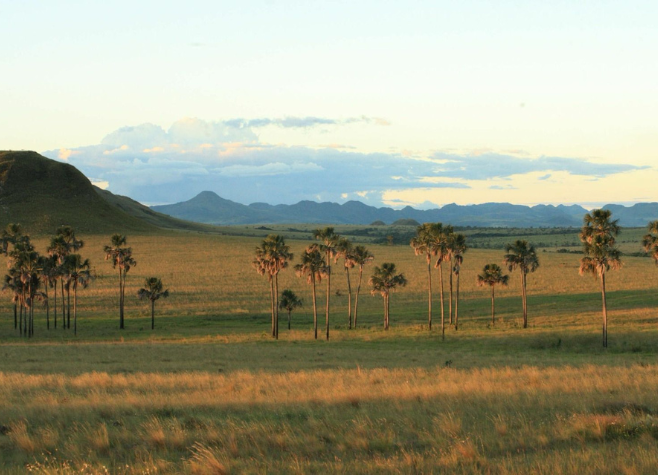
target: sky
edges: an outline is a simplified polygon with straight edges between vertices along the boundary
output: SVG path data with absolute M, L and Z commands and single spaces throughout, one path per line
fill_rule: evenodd
M 237 202 L 293 203 L 302 200 L 345 202 L 352 199 L 379 206 L 433 208 L 452 203 L 580 204 L 590 208 L 606 204 L 657 201 L 658 163 L 658 28 L 657 1 L 395 1 L 112 1 L 0 1 L 0 149 L 31 150 L 75 165 L 96 184 L 149 205 L 184 201 L 207 189 Z

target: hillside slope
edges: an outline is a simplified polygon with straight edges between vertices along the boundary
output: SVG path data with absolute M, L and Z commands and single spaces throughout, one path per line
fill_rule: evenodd
M 71 165 L 48 159 L 34 152 L 20 151 L 0 151 L 0 228 L 4 228 L 9 222 L 20 223 L 27 232 L 33 234 L 51 234 L 59 225 L 72 225 L 78 233 L 144 233 L 157 231 L 157 226 L 124 212 L 101 197 L 90 182 L 81 172 Z

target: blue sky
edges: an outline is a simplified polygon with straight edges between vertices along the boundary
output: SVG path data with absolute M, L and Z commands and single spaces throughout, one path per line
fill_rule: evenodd
M 658 6 L 649 1 L 517 2 L 250 1 L 238 2 L 80 2 L 52 0 L 0 3 L 0 149 L 32 149 L 76 165 L 88 176 L 112 190 L 150 204 L 184 200 L 207 188 L 238 202 L 292 203 L 302 199 L 341 201 L 355 198 L 372 204 L 434 206 L 453 202 L 574 203 L 593 205 L 615 202 L 655 201 L 658 93 L 657 32 Z

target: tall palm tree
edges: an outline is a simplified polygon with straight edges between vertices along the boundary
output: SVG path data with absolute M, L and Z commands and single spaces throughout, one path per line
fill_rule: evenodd
M 374 260 L 374 255 L 365 247 L 361 245 L 356 245 L 352 251 L 352 259 L 355 265 L 359 267 L 359 276 L 357 288 L 355 296 L 354 313 L 354 329 L 357 325 L 358 309 L 358 301 L 362 282 L 363 270 L 366 265 Z
M 21 300 L 22 292 L 22 284 L 18 272 L 15 268 L 10 268 L 4 278 L 4 282 L 2 290 L 8 290 L 12 293 L 12 297 L 14 320 L 14 328 L 18 329 L 18 312 L 19 304 L 21 307 L 21 323 L 22 321 L 22 304 Z
M 292 290 L 286 289 L 281 293 L 281 298 L 279 302 L 279 308 L 282 310 L 286 310 L 288 314 L 288 330 L 292 329 L 291 328 L 291 312 L 295 309 L 302 306 L 304 304 Z
M 94 277 L 91 271 L 90 262 L 87 258 L 83 260 L 80 254 L 71 254 L 67 256 L 65 263 L 65 271 L 69 276 L 73 291 L 74 296 L 73 303 L 74 325 L 74 335 L 77 335 L 77 292 L 79 287 L 85 289 L 90 284 Z
M 340 238 L 340 236 L 334 232 L 334 227 L 326 227 L 322 229 L 316 229 L 314 232 L 314 238 L 321 241 L 320 249 L 325 253 L 326 257 L 327 294 L 326 299 L 325 319 L 326 325 L 326 338 L 329 339 L 329 324 L 331 276 L 331 259 L 335 257 L 336 253 L 336 247 Z
M 0 253 L 7 256 L 10 250 L 10 246 L 14 246 L 18 240 L 20 240 L 22 236 L 22 229 L 20 224 L 14 223 L 9 223 L 0 235 Z M 14 294 L 12 301 L 14 304 L 14 326 L 16 330 L 18 327 L 17 308 L 20 302 L 18 295 L 22 294 L 20 287 L 16 282 L 17 276 L 6 275 L 5 278 L 5 283 L 3 290 L 6 288 L 12 290 Z M 21 317 L 22 315 L 22 306 L 21 308 Z
M 379 293 L 383 298 L 384 304 L 384 329 L 388 331 L 390 323 L 390 292 L 396 288 L 406 286 L 407 281 L 402 273 L 398 274 L 394 263 L 383 263 L 381 268 L 376 266 L 373 274 L 369 280 L 372 289 L 371 294 Z
M 288 267 L 288 263 L 294 257 L 285 241 L 283 237 L 279 235 L 269 234 L 262 242 L 261 246 L 256 248 L 256 257 L 252 263 L 261 276 L 267 274 L 271 289 L 272 330 L 272 336 L 278 339 L 278 275 L 280 271 Z
M 449 264 L 449 322 L 452 326 L 454 322 L 453 303 L 454 299 L 453 286 L 454 264 L 455 252 L 454 245 L 455 247 L 455 238 L 457 235 L 453 230 L 451 226 L 450 229 L 446 230 L 445 237 L 445 261 L 450 263 Z
M 306 276 L 308 284 L 312 285 L 313 314 L 314 318 L 314 337 L 317 341 L 318 331 L 317 309 L 316 300 L 316 283 L 320 283 L 323 276 L 327 276 L 327 265 L 321 252 L 317 244 L 312 244 L 303 251 L 301 258 L 301 263 L 295 266 L 295 271 L 299 277 Z
M 605 277 L 607 271 L 619 269 L 622 265 L 620 250 L 615 246 L 616 238 L 620 231 L 617 220 L 611 220 L 612 213 L 610 210 L 596 209 L 585 215 L 579 239 L 583 242 L 584 247 L 583 251 L 584 255 L 581 259 L 579 271 L 581 275 L 591 274 L 600 279 L 602 298 L 603 324 L 602 332 L 603 336 L 603 347 L 607 347 L 607 310 Z
M 65 321 L 66 309 L 64 295 L 65 285 L 64 281 L 63 264 L 66 257 L 69 253 L 69 248 L 63 236 L 57 235 L 51 239 L 50 244 L 47 249 L 49 256 L 56 262 L 57 268 L 55 274 L 54 293 L 55 291 L 54 310 L 55 313 L 54 318 L 55 323 L 54 325 L 57 329 L 57 281 L 61 282 L 62 317 L 62 327 L 66 330 L 66 319 Z
M 355 265 L 355 263 L 352 254 L 353 246 L 350 240 L 340 236 L 336 245 L 335 261 L 333 262 L 337 264 L 339 258 L 343 257 L 343 267 L 345 272 L 348 292 L 348 328 L 352 329 L 352 289 L 351 284 L 350 271 Z
M 449 251 L 448 246 L 448 236 L 451 236 L 454 232 L 453 227 L 449 225 L 444 226 L 440 223 L 436 223 L 441 226 L 433 236 L 432 246 L 435 251 L 436 262 L 434 267 L 438 269 L 440 293 L 442 338 L 445 339 L 445 310 L 444 293 L 443 270 L 443 263 L 449 261 L 452 255 Z
M 424 223 L 417 227 L 416 234 L 410 241 L 410 246 L 414 249 L 415 255 L 425 255 L 427 266 L 428 290 L 428 327 L 431 332 L 432 326 L 432 290 L 431 267 L 432 257 L 437 254 L 439 240 L 436 238 L 442 234 L 442 223 Z
M 452 235 L 451 244 L 453 255 L 454 264 L 453 271 L 456 277 L 455 309 L 455 319 L 454 317 L 455 330 L 458 330 L 458 316 L 459 294 L 459 286 L 460 282 L 461 266 L 463 262 L 463 255 L 467 250 L 466 239 L 465 235 L 456 233 Z
M 161 279 L 156 277 L 145 278 L 144 287 L 138 290 L 137 294 L 140 300 L 149 300 L 151 304 L 151 329 L 154 330 L 154 313 L 155 301 L 161 298 L 166 298 L 170 295 L 168 290 L 163 290 L 163 285 Z
M 642 244 L 644 250 L 651 255 L 657 266 L 658 264 L 658 219 L 657 221 L 653 221 L 648 224 L 648 233 L 643 237 Z
M 511 244 L 507 244 L 505 248 L 504 263 L 508 268 L 510 272 L 519 269 L 521 276 L 522 303 L 523 305 L 523 328 L 527 328 L 528 323 L 527 318 L 527 274 L 535 271 L 539 266 L 539 261 L 534 246 L 523 240 L 518 240 Z
M 65 260 L 68 255 L 79 250 L 84 247 L 84 242 L 77 238 L 74 229 L 70 226 L 61 226 L 56 229 L 56 234 L 52 240 L 48 250 L 49 255 L 57 257 L 59 267 L 63 266 Z M 70 275 L 63 272 L 59 272 L 61 282 L 62 314 L 63 328 L 70 328 L 70 316 L 71 311 L 70 304 Z M 63 297 L 66 290 L 66 301 Z
M 56 259 L 50 256 L 41 256 L 41 264 L 40 262 L 41 273 L 40 277 L 43 285 L 45 297 L 47 329 L 50 329 L 50 306 L 49 301 L 48 288 L 53 286 L 56 281 L 57 275 L 59 271 Z M 56 299 L 55 301 L 55 312 L 56 310 Z M 55 319 L 55 329 L 56 327 L 56 317 Z M 56 298 L 56 292 L 55 294 L 55 300 Z
M 132 255 L 132 248 L 128 247 L 124 247 L 127 243 L 127 237 L 120 234 L 115 234 L 110 237 L 111 244 L 104 246 L 105 260 L 111 260 L 114 269 L 117 269 L 119 274 L 119 303 L 120 329 L 125 329 L 124 316 L 125 294 L 126 277 L 130 269 L 137 264 Z
M 482 273 L 477 276 L 477 285 L 483 287 L 488 285 L 491 289 L 491 298 L 492 302 L 491 306 L 492 314 L 492 326 L 495 326 L 495 286 L 497 285 L 508 286 L 509 275 L 504 275 L 501 267 L 496 264 L 486 264 L 483 269 Z

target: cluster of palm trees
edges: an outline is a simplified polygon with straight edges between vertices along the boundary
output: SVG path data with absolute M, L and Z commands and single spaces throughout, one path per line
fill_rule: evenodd
M 84 259 L 78 252 L 84 246 L 84 242 L 76 236 L 74 229 L 69 226 L 60 226 L 51 240 L 45 255 L 38 254 L 29 236 L 23 233 L 20 224 L 9 224 L 0 235 L 0 252 L 7 257 L 8 272 L 5 276 L 3 290 L 11 290 L 14 307 L 14 326 L 23 336 L 30 337 L 34 335 L 34 307 L 36 302 L 42 302 L 46 310 L 46 329 L 51 328 L 49 289 L 53 289 L 53 328 L 58 328 L 58 286 L 61 299 L 61 328 L 71 329 L 71 313 L 73 313 L 73 333 L 77 336 L 77 293 L 79 289 L 84 289 L 96 278 L 88 259 Z M 132 256 L 132 249 L 126 246 L 126 237 L 115 233 L 111 238 L 111 244 L 105 247 L 106 260 L 111 260 L 113 267 L 119 271 L 119 297 L 120 329 L 125 328 L 124 319 L 125 287 L 127 272 L 137 264 Z M 147 300 L 151 303 L 151 328 L 154 329 L 154 313 L 155 301 L 169 296 L 168 290 L 163 290 L 163 284 L 158 277 L 150 277 L 145 280 L 144 287 L 138 290 L 137 295 L 140 299 Z
M 440 223 L 424 223 L 418 227 L 416 235 L 411 239 L 410 244 L 414 249 L 416 255 L 425 256 L 427 265 L 428 293 L 428 329 L 432 329 L 432 264 L 434 260 L 434 266 L 438 271 L 440 291 L 441 311 L 441 322 L 442 338 L 445 338 L 445 315 L 443 265 L 449 265 L 449 300 L 448 305 L 449 323 L 458 329 L 459 278 L 464 253 L 467 251 L 466 238 L 463 234 L 456 233 L 451 225 L 444 225 Z
M 591 274 L 599 279 L 601 288 L 603 323 L 602 328 L 603 346 L 607 348 L 607 321 L 606 272 L 621 268 L 621 252 L 616 245 L 616 236 L 621 232 L 617 220 L 613 220 L 611 210 L 595 209 L 585 215 L 579 237 L 583 245 L 583 257 L 581 258 L 579 271 L 581 275 Z M 417 233 L 410 243 L 417 255 L 425 255 L 428 269 L 429 326 L 431 330 L 432 310 L 431 264 L 433 258 L 437 259 L 435 266 L 439 269 L 441 288 L 442 333 L 444 331 L 443 316 L 444 308 L 441 263 L 450 260 L 451 270 L 450 315 L 452 324 L 452 274 L 457 275 L 457 289 L 455 297 L 455 329 L 458 329 L 459 269 L 466 249 L 465 240 L 462 235 L 455 235 L 451 226 L 445 226 L 440 223 L 425 223 L 417 228 Z M 535 248 L 525 240 L 519 240 L 506 245 L 503 260 L 509 271 L 520 270 L 523 317 L 523 329 L 528 327 L 527 290 L 527 274 L 535 271 L 539 266 L 539 260 Z M 484 266 L 482 273 L 477 276 L 478 286 L 489 286 L 491 290 L 492 327 L 495 323 L 495 286 L 508 284 L 509 278 L 497 264 L 491 263 Z M 658 221 L 653 221 L 648 224 L 649 232 L 643 238 L 642 244 L 645 251 L 650 254 L 658 266 Z
M 334 232 L 333 226 L 316 229 L 313 237 L 321 242 L 309 245 L 302 253 L 299 263 L 294 268 L 299 277 L 305 277 L 308 284 L 312 286 L 312 296 L 314 323 L 314 339 L 318 337 L 317 286 L 326 278 L 325 327 L 326 339 L 329 340 L 329 321 L 331 286 L 331 268 L 332 260 L 336 266 L 341 258 L 346 277 L 348 290 L 348 324 L 350 329 L 357 326 L 358 308 L 358 300 L 361 288 L 364 267 L 375 258 L 368 249 L 360 245 L 355 246 L 347 239 Z M 289 289 L 284 290 L 279 301 L 278 274 L 287 267 L 294 257 L 282 236 L 272 234 L 267 236 L 255 250 L 255 257 L 252 263 L 259 274 L 267 277 L 270 285 L 272 336 L 278 339 L 279 309 L 288 311 L 288 328 L 290 329 L 290 312 L 303 304 L 301 300 Z M 350 272 L 355 266 L 359 268 L 358 281 L 355 294 L 353 291 Z M 354 294 L 354 305 L 352 308 L 352 298 Z
M 75 232 L 70 226 L 62 226 L 58 228 L 47 249 L 47 255 L 42 255 L 37 252 L 28 235 L 23 233 L 20 224 L 9 224 L 0 237 L 1 251 L 7 257 L 8 271 L 4 278 L 4 289 L 11 290 L 14 307 L 14 326 L 24 336 L 31 337 L 34 333 L 34 307 L 36 302 L 43 302 L 46 307 L 46 326 L 50 330 L 50 309 L 48 289 L 54 287 L 54 328 L 57 328 L 57 293 L 58 283 L 61 293 L 61 326 L 65 329 L 71 329 L 71 293 L 73 293 L 73 331 L 77 335 L 77 292 L 79 288 L 86 288 L 94 278 L 88 259 L 84 259 L 77 252 L 84 246 L 84 242 L 76 237 Z

